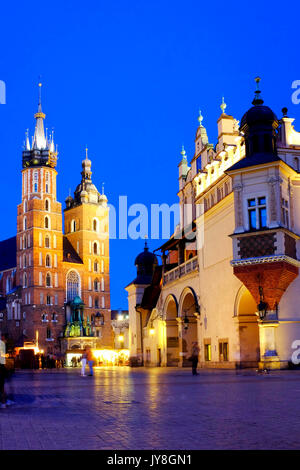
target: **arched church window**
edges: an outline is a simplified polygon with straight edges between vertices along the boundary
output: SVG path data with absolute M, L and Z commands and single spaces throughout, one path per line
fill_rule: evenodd
M 48 248 L 50 247 L 50 239 L 48 235 L 45 237 L 45 247 Z
M 98 291 L 99 289 L 99 282 L 97 278 L 94 280 L 94 291 Z
M 73 220 L 71 222 L 71 232 L 75 232 L 76 230 L 76 222 L 77 221 Z
M 50 204 L 48 199 L 46 199 L 45 202 L 45 210 L 48 211 L 50 210 Z
M 97 233 L 98 229 L 98 221 L 99 220 L 95 219 L 93 221 L 93 231 L 96 231 Z
M 23 287 L 26 288 L 27 286 L 27 275 L 28 274 L 24 273 L 23 278 Z
M 23 220 L 23 230 L 27 230 L 27 217 L 25 216 Z
M 34 192 L 38 192 L 38 173 L 36 170 L 33 175 L 34 188 Z
M 51 274 L 49 273 L 47 273 L 46 278 L 46 287 L 51 287 Z
M 80 278 L 77 272 L 73 270 L 67 274 L 67 283 L 66 281 L 67 289 L 67 301 L 72 301 L 76 296 L 80 296 Z
M 98 246 L 97 242 L 94 242 L 93 246 L 93 250 L 94 254 L 99 254 L 98 251 Z
M 49 193 L 49 174 L 50 173 L 46 172 L 45 177 L 45 192 L 48 193 Z
M 27 201 L 26 199 L 24 202 L 24 213 L 27 212 L 28 208 Z
M 94 263 L 94 272 L 98 272 L 98 263 L 96 260 Z
M 50 255 L 47 254 L 46 257 L 46 267 L 50 267 L 51 265 L 51 260 Z
M 50 228 L 50 220 L 48 216 L 45 216 L 45 228 Z

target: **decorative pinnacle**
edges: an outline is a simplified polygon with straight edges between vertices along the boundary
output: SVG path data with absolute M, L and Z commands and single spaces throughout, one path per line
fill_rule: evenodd
M 144 239 L 145 237 L 145 244 L 144 251 L 148 251 L 149 248 L 148 247 L 147 238 L 148 240 L 148 235 L 145 235 Z
M 225 110 L 227 106 L 227 105 L 224 101 L 224 97 L 222 97 L 222 105 L 221 103 L 220 107 L 222 111 L 222 114 L 225 114 Z
M 199 127 L 202 127 L 203 116 L 202 115 L 201 110 L 199 110 L 198 123 L 199 121 Z
M 184 145 L 182 145 L 182 149 L 181 153 L 182 157 L 183 160 L 187 160 L 186 152 L 184 148 Z
M 86 153 L 86 160 L 88 160 L 88 149 L 87 145 L 85 149 Z
M 285 108 L 282 108 L 283 117 L 287 117 L 288 108 L 284 107 Z
M 259 84 L 261 80 L 261 79 L 258 75 L 255 79 L 256 85 L 255 97 L 252 103 L 255 106 L 262 105 L 264 102 L 260 95 L 261 94 L 261 90 L 259 88 Z
M 104 195 L 104 187 L 105 183 L 103 181 L 102 186 L 102 195 Z

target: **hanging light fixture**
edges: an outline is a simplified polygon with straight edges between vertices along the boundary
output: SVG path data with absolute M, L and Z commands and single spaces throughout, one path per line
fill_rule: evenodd
M 265 301 L 264 303 L 263 294 L 263 290 L 262 286 L 259 286 L 260 302 L 257 307 L 258 309 L 258 313 L 261 320 L 263 320 L 265 317 L 267 313 L 268 304 Z
M 151 322 L 149 332 L 149 334 L 153 336 L 155 332 L 155 329 L 153 325 L 153 322 Z

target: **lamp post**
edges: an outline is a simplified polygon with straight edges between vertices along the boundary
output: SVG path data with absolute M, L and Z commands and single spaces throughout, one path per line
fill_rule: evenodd
M 268 305 L 264 300 L 263 294 L 263 290 L 262 286 L 259 286 L 260 302 L 257 307 L 260 320 L 262 320 L 266 317 Z

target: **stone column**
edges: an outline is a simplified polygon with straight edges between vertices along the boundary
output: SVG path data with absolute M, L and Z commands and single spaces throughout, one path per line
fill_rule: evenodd
M 278 321 L 267 320 L 265 321 L 260 321 L 259 326 L 260 352 L 260 356 L 259 369 L 280 369 L 280 360 L 276 350 L 275 330 L 279 325 Z

